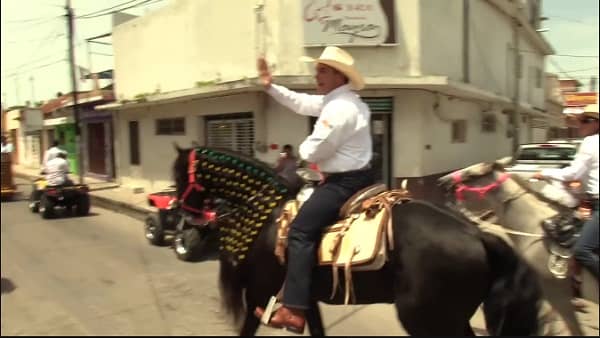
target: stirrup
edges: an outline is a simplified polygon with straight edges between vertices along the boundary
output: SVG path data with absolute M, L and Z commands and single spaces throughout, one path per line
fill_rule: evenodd
M 274 308 L 277 302 L 277 297 L 275 296 L 271 296 L 268 303 L 264 310 L 264 312 L 260 320 L 264 325 L 269 325 L 270 320 L 275 311 Z

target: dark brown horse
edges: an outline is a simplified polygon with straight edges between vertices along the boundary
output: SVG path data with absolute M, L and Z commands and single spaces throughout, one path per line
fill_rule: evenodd
M 353 272 L 356 304 L 394 303 L 399 320 L 410 335 L 474 335 L 469 320 L 482 302 L 488 331 L 494 335 L 536 335 L 540 289 L 534 272 L 512 249 L 499 238 L 482 232 L 463 217 L 447 209 L 422 201 L 414 201 L 393 206 L 394 249 L 389 252 L 389 260 L 380 271 Z M 239 335 L 255 335 L 260 323 L 253 313 L 255 306 L 265 306 L 271 296 L 277 293 L 281 287 L 285 276 L 285 267 L 279 264 L 274 254 L 276 235 L 276 220 L 285 201 L 296 196 L 287 183 L 262 162 L 230 151 L 199 147 L 192 149 L 178 149 L 179 154 L 174 165 L 174 174 L 178 191 L 186 190 L 192 173 L 206 191 L 230 202 L 230 217 L 223 218 L 220 224 L 220 288 L 223 305 L 232 318 L 232 325 L 239 324 L 239 319 L 244 318 Z M 312 289 L 312 306 L 306 313 L 310 334 L 325 335 L 317 301 L 333 304 L 343 304 L 344 298 L 343 292 L 338 292 L 331 300 L 332 275 L 331 268 L 316 267 Z M 339 282 L 343 286 L 343 273 Z

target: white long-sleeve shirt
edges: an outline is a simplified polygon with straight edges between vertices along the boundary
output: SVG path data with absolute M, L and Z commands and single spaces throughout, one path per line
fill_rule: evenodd
M 302 159 L 317 164 L 321 171 L 328 173 L 342 172 L 362 169 L 370 162 L 372 155 L 372 140 L 370 130 L 370 117 L 371 113 L 367 105 L 361 100 L 359 96 L 350 89 L 350 85 L 344 85 L 335 89 L 326 95 L 313 95 L 294 92 L 282 86 L 272 84 L 267 91 L 275 100 L 299 114 L 318 117 L 311 135 L 306 138 L 299 148 L 299 153 Z
M 51 160 L 57 157 L 59 153 L 64 152 L 64 151 L 57 147 L 50 147 L 44 154 L 44 159 L 43 164 L 44 166 Z
M 45 169 L 47 184 L 51 186 L 63 185 L 68 177 L 69 167 L 68 161 L 60 157 L 55 157 L 46 163 Z
M 598 196 L 599 188 L 599 135 L 595 134 L 584 138 L 574 159 L 569 166 L 561 169 L 548 169 L 542 170 L 541 175 L 563 181 L 581 180 L 584 187 L 587 193 L 594 196 Z

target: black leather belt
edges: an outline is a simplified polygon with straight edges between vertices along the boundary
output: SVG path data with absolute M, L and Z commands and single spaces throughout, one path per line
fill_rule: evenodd
M 362 174 L 366 171 L 370 170 L 372 165 L 368 164 L 367 165 L 360 169 L 347 171 L 343 172 L 338 172 L 330 173 L 324 172 L 323 175 L 327 178 L 333 178 L 337 177 L 350 176 L 358 174 Z

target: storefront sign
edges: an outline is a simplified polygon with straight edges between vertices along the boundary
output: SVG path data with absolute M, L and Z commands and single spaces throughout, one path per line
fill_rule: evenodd
M 395 6 L 395 0 L 302 0 L 302 17 L 304 29 L 305 46 L 337 45 L 346 46 L 392 45 L 396 43 Z
M 567 93 L 563 95 L 564 101 L 564 105 L 568 107 L 572 107 L 585 106 L 589 104 L 593 104 L 597 103 L 598 97 L 596 92 L 578 92 L 576 93 Z
M 44 120 L 44 126 L 52 126 L 61 125 L 69 123 L 74 123 L 74 122 L 73 118 L 69 116 L 70 117 L 61 117 L 57 118 L 49 119 Z

